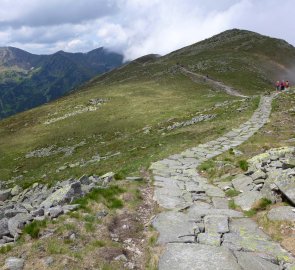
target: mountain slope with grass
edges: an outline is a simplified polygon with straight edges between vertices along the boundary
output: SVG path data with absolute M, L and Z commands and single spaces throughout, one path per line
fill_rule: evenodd
M 97 189 L 75 202 L 81 204 L 80 208 L 56 219 L 36 222 L 25 229 L 15 246 L 1 249 L 0 262 L 11 256 L 17 257 L 25 254 L 26 269 L 47 269 L 49 264 L 52 269 L 68 268 L 73 269 L 125 269 L 134 265 L 140 269 L 155 269 L 157 248 L 153 248 L 156 241 L 156 234 L 150 227 L 152 215 L 158 210 L 152 201 L 153 191 L 149 169 L 151 163 L 220 137 L 249 119 L 259 105 L 259 95 L 274 91 L 273 82 L 278 79 L 290 79 L 295 58 L 295 49 L 283 41 L 240 30 L 231 30 L 162 57 L 155 55 L 144 56 L 114 70 L 94 78 L 72 93 L 47 104 L 4 119 L 0 121 L 0 170 L 1 190 L 17 186 L 23 189 L 47 185 L 53 189 L 63 181 L 79 180 L 83 176 L 101 176 L 108 172 L 114 172 L 114 179 L 107 188 Z M 222 162 L 216 161 L 214 176 L 231 171 L 241 172 L 240 164 L 252 156 L 272 147 L 294 145 L 294 111 L 294 93 L 285 93 L 275 100 L 270 122 L 239 148 L 243 154 L 237 157 L 232 155 L 233 150 L 224 153 Z M 228 86 L 247 98 L 229 94 L 218 84 Z M 197 75 L 190 77 L 184 69 Z M 61 53 L 65 62 L 68 58 Z M 215 83 L 207 80 L 206 75 Z
M 61 51 L 51 55 L 35 55 L 19 49 L 11 47 L 0 48 L 0 119 L 11 115 L 40 105 L 60 97 L 97 75 L 108 71 L 119 66 L 123 63 L 123 56 L 119 54 L 110 52 L 103 48 L 96 49 L 87 53 L 68 53 Z
M 181 65 L 190 71 L 209 76 L 239 90 L 243 94 L 248 94 L 252 95 L 266 91 L 273 85 L 276 80 L 288 80 L 292 82 L 295 70 L 295 48 L 286 41 L 265 36 L 253 32 L 236 29 L 232 29 L 224 32 L 220 34 L 200 42 L 181 49 L 159 58 L 149 57 L 149 61 L 142 63 L 141 58 L 131 63 L 129 67 L 124 68 L 119 72 L 112 73 L 97 79 L 96 83 L 106 83 L 117 80 L 137 80 L 160 77 L 166 73 L 174 73 L 176 64 Z

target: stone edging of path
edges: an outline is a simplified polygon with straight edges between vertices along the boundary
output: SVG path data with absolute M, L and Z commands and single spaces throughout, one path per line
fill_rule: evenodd
M 206 269 L 210 270 L 221 269 L 249 269 L 253 270 L 292 269 L 295 259 L 277 243 L 272 241 L 263 231 L 259 229 L 256 223 L 249 218 L 245 218 L 241 212 L 228 209 L 228 202 L 223 190 L 216 186 L 212 185 L 203 177 L 198 174 L 196 167 L 207 160 L 243 143 L 265 124 L 269 118 L 272 100 L 275 95 L 262 97 L 257 109 L 248 121 L 217 139 L 190 149 L 152 164 L 151 169 L 154 176 L 154 198 L 160 206 L 168 210 L 161 213 L 155 218 L 153 225 L 159 233 L 158 244 L 165 246 L 165 253 L 160 257 L 159 270 Z

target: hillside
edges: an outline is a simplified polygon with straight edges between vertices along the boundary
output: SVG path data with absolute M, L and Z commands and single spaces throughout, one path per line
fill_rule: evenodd
M 221 81 L 228 85 L 240 90 L 241 93 L 253 95 L 267 90 L 273 85 L 276 80 L 288 80 L 292 82 L 295 70 L 295 48 L 285 41 L 265 36 L 252 32 L 243 30 L 233 29 L 224 32 L 213 37 L 171 53 L 165 56 L 159 58 L 153 56 L 148 57 L 149 60 L 142 63 L 142 58 L 134 61 L 129 65 L 117 72 L 111 73 L 106 76 L 99 77 L 95 82 L 101 84 L 117 81 L 119 80 L 128 81 L 152 79 L 160 77 L 164 74 L 173 74 L 177 72 L 175 69 L 176 65 L 182 65 L 190 71 L 199 73 Z
M 200 184 L 211 188 L 211 194 L 221 192 L 213 184 L 227 185 L 238 174 L 243 174 L 248 159 L 271 148 L 285 146 L 294 146 L 294 88 L 282 94 L 269 96 L 268 92 L 274 92 L 273 81 L 279 79 L 290 79 L 289 75 L 295 62 L 295 49 L 284 41 L 241 30 L 234 29 L 161 57 L 153 54 L 145 56 L 92 79 L 75 91 L 52 102 L 7 118 L 0 121 L 0 198 L 11 197 L 0 204 L 0 215 L 5 238 L 8 244 L 0 244 L 0 261 L 4 263 L 8 257 L 20 257 L 24 260 L 26 269 L 157 269 L 158 261 L 163 248 L 157 241 L 158 234 L 152 226 L 153 216 L 162 212 L 165 217 L 164 209 L 168 204 L 174 215 L 168 223 L 170 230 L 180 220 L 182 225 L 176 228 L 186 229 L 187 212 L 173 213 L 182 207 L 174 209 L 174 194 L 177 200 L 189 200 L 190 188 L 196 188 L 193 184 L 197 165 Z M 277 242 L 286 240 L 291 230 L 289 223 L 271 223 L 254 210 L 246 215 L 252 214 Z M 26 226 L 21 236 L 13 225 L 8 233 L 4 225 L 14 214 L 23 215 L 29 212 L 35 221 Z M 223 199 L 230 202 L 232 210 L 239 211 L 231 196 L 241 194 L 233 188 Z M 201 205 L 212 204 L 204 190 L 196 190 L 195 197 L 201 196 Z M 44 210 L 35 220 L 37 206 L 49 204 L 54 207 Z M 269 261 L 283 264 L 282 260 L 263 254 L 257 260 L 270 257 Z M 267 253 L 270 239 L 261 232 L 264 246 Z M 67 193 L 66 205 L 60 205 L 64 199 L 55 196 Z M 284 246 L 294 253 L 291 238 Z M 244 241 L 248 245 L 246 250 L 254 253 L 252 242 Z M 252 235 L 256 227 L 248 220 Z M 10 248 L 13 237 L 20 239 Z M 170 190 L 156 191 L 167 185 Z M 76 194 L 88 194 L 84 197 L 76 198 Z M 235 215 L 239 217 L 245 213 L 241 210 Z M 276 231 L 281 224 L 285 229 Z M 168 254 L 165 258 L 178 258 Z M 260 95 L 267 95 L 261 102 Z M 178 190 L 185 186 L 185 193 Z M 162 232 L 160 221 L 157 228 Z M 169 171 L 170 164 L 174 171 Z M 73 207 L 70 203 L 79 204 Z M 190 237 L 183 241 L 191 241 Z M 154 195 L 158 205 L 153 200 Z
M 123 57 L 116 53 L 109 52 L 103 48 L 96 49 L 87 53 L 68 53 L 61 51 L 51 55 L 35 55 L 19 49 L 11 47 L 0 48 L 0 119 L 11 115 L 37 106 L 58 98 L 62 96 L 97 75 L 108 71 L 121 65 L 123 61 Z

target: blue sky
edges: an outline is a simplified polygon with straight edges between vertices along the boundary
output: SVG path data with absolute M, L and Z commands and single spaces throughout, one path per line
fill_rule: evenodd
M 156 0 L 52 0 L 48 1 L 42 0 L 0 0 L 0 46 L 13 46 L 24 49 L 33 53 L 52 53 L 59 50 L 74 52 L 80 51 L 85 52 L 103 46 L 125 54 L 126 59 L 132 59 L 149 53 L 166 54 L 172 51 L 201 40 L 228 29 L 235 28 L 245 29 L 286 40 L 295 46 L 295 32 L 293 28 L 292 15 L 295 9 L 295 0 L 289 0 Z

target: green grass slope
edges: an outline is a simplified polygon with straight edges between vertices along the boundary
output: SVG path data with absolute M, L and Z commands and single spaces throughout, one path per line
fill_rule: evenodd
M 204 75 L 208 75 L 212 78 L 220 81 L 239 90 L 242 94 L 251 95 L 264 92 L 270 89 L 276 80 L 288 80 L 292 82 L 295 72 L 295 48 L 286 41 L 265 36 L 252 32 L 243 30 L 233 29 L 224 32 L 213 37 L 158 58 L 153 55 L 149 57 L 140 58 L 120 70 L 98 78 L 93 82 L 98 84 L 130 80 L 142 80 L 148 77 L 154 79 L 161 76 L 165 73 L 173 73 L 178 72 L 172 67 L 178 64 L 183 65 L 187 69 Z
M 258 94 L 271 89 L 272 72 L 282 71 L 279 69 L 275 70 L 275 66 L 292 67 L 288 60 L 294 56 L 294 48 L 282 42 L 245 31 L 233 30 L 221 34 L 212 38 L 162 57 L 151 55 L 140 58 L 120 68 L 92 80 L 79 90 L 59 100 L 0 121 L 0 180 L 15 182 L 21 185 L 28 186 L 35 182 L 53 183 L 59 180 L 84 174 L 101 174 L 111 170 L 116 172 L 120 178 L 129 175 L 137 175 L 141 169 L 146 169 L 151 162 L 219 136 L 249 118 L 258 103 L 258 98 L 252 98 L 244 102 L 235 97 L 213 90 L 205 82 L 194 82 L 181 73 L 176 63 L 179 63 L 194 71 L 209 75 L 230 85 L 247 94 Z M 170 131 L 166 128 L 176 122 L 187 121 L 201 114 L 216 115 L 213 119 Z M 280 55 L 289 55 L 289 59 L 280 61 L 274 58 L 270 61 L 270 53 L 256 42 L 261 39 L 276 49 L 279 44 L 285 44 L 280 50 Z M 51 153 L 42 157 L 25 157 L 29 153 L 36 150 Z M 92 99 L 105 99 L 105 103 L 97 107 L 90 104 Z M 226 101 L 233 102 L 222 106 L 214 106 Z M 261 62 L 255 61 L 259 51 Z M 243 109 L 236 112 L 243 102 Z M 100 162 L 94 159 L 100 155 Z M 249 44 L 244 46 L 243 40 Z M 72 151 L 66 151 L 72 147 Z

